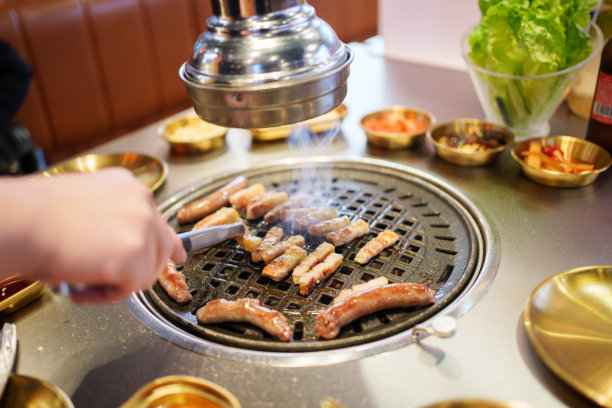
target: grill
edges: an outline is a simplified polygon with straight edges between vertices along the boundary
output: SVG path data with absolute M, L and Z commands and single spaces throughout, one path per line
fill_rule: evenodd
M 155 314 L 172 326 L 172 332 L 187 333 L 208 342 L 250 350 L 281 352 L 323 351 L 365 344 L 403 332 L 441 312 L 458 298 L 475 276 L 482 265 L 483 251 L 479 232 L 474 227 L 477 223 L 461 202 L 439 185 L 418 174 L 388 166 L 383 162 L 317 160 L 303 163 L 285 163 L 248 170 L 240 173 L 248 177 L 251 185 L 260 181 L 269 189 L 285 191 L 289 194 L 305 193 L 320 206 L 332 206 L 352 220 L 362 218 L 371 225 L 369 234 L 335 250 L 344 255 L 344 262 L 336 272 L 319 284 L 309 296 L 299 295 L 299 286 L 292 284 L 291 275 L 279 283 L 261 276 L 262 264 L 251 263 L 250 256 L 233 239 L 190 258 L 182 268 L 194 298 L 188 305 L 180 306 L 168 297 L 159 285 L 139 295 L 139 301 Z M 425 284 L 437 290 L 435 303 L 429 307 L 393 309 L 366 316 L 343 328 L 338 337 L 332 340 L 317 339 L 314 327 L 315 317 L 320 309 L 327 308 L 341 290 L 383 275 L 391 282 L 411 282 Z M 294 330 L 293 340 L 287 343 L 280 342 L 258 328 L 247 324 L 233 323 L 203 326 L 196 322 L 195 311 L 209 301 L 218 298 L 233 300 L 244 297 L 256 298 L 263 304 L 284 314 Z M 237 175 L 233 174 L 194 186 L 172 197 L 161 210 L 178 232 L 191 229 L 192 225 L 178 225 L 175 215 L 178 208 L 223 186 Z M 392 229 L 401 236 L 394 246 L 383 251 L 365 266 L 355 263 L 353 259 L 360 247 L 384 229 Z M 262 237 L 270 227 L 264 220 L 249 224 L 253 233 Z M 306 249 L 310 252 L 324 239 L 307 236 Z M 293 233 L 285 228 L 286 236 Z

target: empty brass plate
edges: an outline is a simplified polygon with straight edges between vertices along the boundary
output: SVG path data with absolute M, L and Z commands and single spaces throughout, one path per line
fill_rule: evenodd
M 75 408 L 69 397 L 59 388 L 45 381 L 35 378 L 21 375 L 11 374 L 8 380 L 0 402 L 0 408 L 30 407 L 43 408 Z
M 463 399 L 459 400 L 446 401 L 430 405 L 423 408 L 530 408 L 529 406 L 521 402 L 515 401 L 495 401 L 476 399 Z
M 168 165 L 164 160 L 139 153 L 128 152 L 124 153 L 90 154 L 78 157 L 51 167 L 43 171 L 41 175 L 49 177 L 70 172 L 78 172 L 87 173 L 110 167 L 122 167 L 129 170 L 153 192 L 159 188 L 167 178 L 168 172 Z
M 581 393 L 602 406 L 612 407 L 612 266 L 593 266 L 573 269 L 553 276 L 540 284 L 533 292 L 526 306 L 524 316 L 524 324 L 534 349 L 551 370 Z

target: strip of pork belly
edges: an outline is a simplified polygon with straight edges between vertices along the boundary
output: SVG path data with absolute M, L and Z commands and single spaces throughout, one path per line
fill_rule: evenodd
M 278 192 L 272 191 L 265 194 L 259 199 L 254 202 L 249 203 L 246 208 L 246 220 L 252 220 L 260 218 L 274 207 L 287 201 L 288 197 L 287 193 L 283 192 Z
M 263 261 L 267 264 L 285 252 L 285 250 L 292 246 L 304 247 L 305 243 L 305 240 L 303 236 L 299 235 L 295 235 L 290 237 L 271 246 L 264 249 L 261 253 L 261 257 Z
M 305 295 L 309 295 L 317 284 L 329 276 L 342 264 L 343 256 L 337 253 L 331 253 L 320 263 L 316 265 L 300 278 L 299 282 L 300 288 L 300 294 Z
M 240 222 L 242 222 L 245 231 L 242 237 L 238 237 L 234 239 L 248 252 L 251 253 L 262 243 L 262 238 L 255 235 L 252 235 L 248 226 L 244 220 L 240 217 Z
M 356 293 L 341 302 L 332 305 L 328 308 L 320 311 L 317 316 L 315 328 L 318 336 L 327 339 L 333 339 L 338 335 L 342 327 L 359 318 L 382 310 L 401 307 L 410 307 L 430 305 L 434 302 L 435 291 L 424 285 L 412 283 L 396 283 L 373 288 Z
M 251 257 L 253 262 L 261 262 L 263 259 L 262 254 L 265 249 L 274 245 L 282 239 L 283 233 L 283 229 L 278 227 L 271 227 L 268 231 L 262 240 L 260 245 L 255 248 L 251 253 Z
M 325 220 L 331 219 L 337 217 L 338 215 L 337 211 L 334 208 L 328 207 L 327 208 L 319 209 L 299 218 L 294 219 L 291 226 L 292 230 L 299 231 L 307 231 L 308 226 L 319 223 Z
M 307 230 L 309 235 L 316 236 L 324 236 L 328 233 L 342 228 L 347 226 L 351 223 L 349 219 L 346 215 L 341 217 L 337 217 L 323 221 L 319 223 L 308 226 Z
M 234 301 L 230 301 L 223 299 L 217 299 L 209 302 L 196 311 L 196 317 L 197 321 L 202 324 L 211 324 L 227 322 L 244 322 L 249 323 L 262 329 L 282 341 L 289 341 L 292 336 L 292 329 L 287 322 L 286 317 L 279 312 L 261 305 L 257 299 L 253 299 L 242 298 Z
M 171 299 L 180 304 L 186 304 L 192 300 L 192 296 L 186 283 L 186 278 L 184 274 L 177 270 L 176 263 L 169 258 L 165 267 L 158 278 L 158 282 Z
M 229 202 L 229 197 L 236 192 L 248 186 L 248 179 L 243 176 L 239 176 L 226 185 L 206 196 L 190 203 L 182 207 L 177 210 L 177 219 L 181 224 L 198 220 L 214 212 L 220 208 L 226 206 Z
M 228 224 L 236 222 L 240 220 L 240 216 L 236 209 L 229 207 L 224 207 L 219 209 L 213 213 L 205 217 L 199 221 L 193 226 L 193 230 L 202 228 L 215 226 Z
M 296 219 L 306 215 L 313 212 L 318 209 L 315 207 L 304 207 L 299 208 L 280 209 L 278 216 L 282 224 L 290 224 Z
M 389 283 L 387 278 L 383 276 L 373 279 L 361 284 L 357 284 L 347 289 L 343 289 L 333 301 L 332 304 L 338 303 L 344 300 L 350 296 L 354 294 L 371 288 L 376 287 L 387 285 Z
M 245 209 L 249 201 L 254 198 L 262 196 L 265 192 L 265 187 L 262 183 L 258 183 L 253 185 L 239 191 L 230 196 L 229 203 L 234 207 L 240 210 Z
M 280 219 L 280 215 L 283 210 L 298 208 L 303 208 L 307 203 L 307 198 L 302 194 L 298 194 L 290 197 L 287 201 L 283 203 L 278 205 L 269 211 L 264 215 L 264 220 L 270 224 L 274 224 Z
M 384 249 L 394 244 L 399 238 L 398 234 L 390 230 L 384 230 L 383 232 L 379 233 L 377 237 L 374 238 L 365 244 L 358 252 L 355 257 L 355 262 L 362 264 L 369 262 L 372 258 L 378 254 Z
M 326 236 L 327 240 L 331 242 L 334 246 L 341 246 L 346 244 L 357 238 L 358 238 L 366 234 L 369 230 L 369 224 L 362 219 L 358 219 L 347 226 L 338 230 L 330 232 Z
M 269 277 L 275 281 L 280 281 L 286 277 L 296 265 L 300 263 L 307 255 L 306 250 L 299 246 L 292 245 L 286 249 L 283 253 L 274 259 L 263 268 L 262 275 Z
M 325 242 L 320 244 L 317 248 L 296 266 L 293 270 L 292 276 L 294 284 L 298 284 L 301 277 L 306 273 L 314 266 L 320 263 L 330 254 L 334 252 L 335 248 L 333 245 L 327 242 Z

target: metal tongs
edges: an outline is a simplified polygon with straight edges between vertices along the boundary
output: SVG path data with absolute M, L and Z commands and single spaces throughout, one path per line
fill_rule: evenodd
M 2 331 L 0 345 L 0 397 L 3 392 L 13 367 L 17 346 L 16 325 L 11 323 L 5 323 L 2 328 Z
M 237 222 L 238 223 L 228 224 L 198 229 L 178 234 L 186 251 L 190 253 L 204 249 L 217 244 L 231 238 L 244 235 L 245 227 L 243 223 Z

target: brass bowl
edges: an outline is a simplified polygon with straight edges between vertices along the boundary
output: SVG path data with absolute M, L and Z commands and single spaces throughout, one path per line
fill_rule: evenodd
M 582 267 L 562 272 L 551 277 L 544 281 L 535 288 L 527 302 L 524 313 L 524 325 L 530 341 L 538 355 L 553 372 L 584 395 L 601 406 L 612 407 L 612 394 L 609 389 L 612 382 L 612 332 L 611 328 L 612 305 L 612 265 Z
M 122 167 L 131 171 L 135 177 L 148 186 L 152 192 L 156 191 L 163 183 L 166 179 L 168 175 L 168 165 L 164 160 L 143 154 L 131 152 L 124 153 L 114 153 L 88 154 L 53 166 L 41 172 L 41 176 L 50 177 L 71 172 L 89 173 L 97 171 L 104 168 L 113 167 Z
M 75 408 L 69 397 L 59 388 L 43 380 L 21 375 L 11 374 L 6 384 L 0 403 L 0 408 L 28 407 L 47 408 Z
M 158 129 L 158 134 L 170 144 L 172 153 L 179 155 L 198 154 L 204 153 L 221 148 L 225 145 L 225 138 L 228 128 L 215 125 L 204 121 L 195 114 L 191 113 L 186 115 L 169 120 Z
M 130 399 L 120 406 L 120 408 L 165 408 L 183 406 L 209 408 L 240 408 L 241 406 L 235 396 L 225 389 L 216 384 L 196 377 L 179 375 L 158 378 L 139 389 Z
M 568 136 L 550 136 L 546 137 L 536 138 L 529 139 L 515 145 L 512 150 L 512 156 L 520 165 L 525 176 L 538 183 L 555 187 L 579 187 L 586 186 L 594 182 L 596 178 L 612 164 L 612 156 L 603 148 L 591 142 L 579 138 Z M 530 141 L 537 141 L 544 146 L 558 146 L 568 156 L 594 165 L 595 169 L 592 171 L 587 171 L 580 173 L 564 173 L 556 171 L 543 169 L 528 165 L 521 157 L 521 153 L 529 148 Z
M 311 134 L 323 133 L 330 130 L 339 125 L 346 116 L 348 112 L 347 105 L 341 104 L 326 114 L 292 125 L 288 125 L 268 128 L 260 128 L 250 129 L 253 139 L 262 142 L 274 141 L 288 138 L 295 127 L 301 125 L 306 126 Z
M 438 156 L 442 159 L 450 163 L 462 166 L 481 166 L 489 164 L 495 160 L 501 153 L 513 143 L 514 139 L 514 135 L 508 128 L 479 119 L 465 118 L 451 121 L 441 124 L 435 127 L 428 136 L 435 149 Z M 461 137 L 478 131 L 496 131 L 501 133 L 505 139 L 501 146 L 489 150 L 479 151 L 475 151 L 449 146 L 440 142 L 440 139 L 448 132 L 453 132 Z
M 460 399 L 458 400 L 446 401 L 429 405 L 423 408 L 530 408 L 530 406 L 524 403 L 517 401 L 496 401 L 480 399 Z
M 409 148 L 418 144 L 424 140 L 426 134 L 435 123 L 435 118 L 431 113 L 417 108 L 401 106 L 392 106 L 388 108 L 370 113 L 361 118 L 360 124 L 366 135 L 368 143 L 373 146 L 389 150 Z M 372 130 L 364 126 L 364 122 L 374 118 L 379 118 L 388 113 L 395 113 L 400 115 L 406 119 L 414 119 L 418 120 L 426 125 L 425 129 L 417 132 L 392 132 Z
M 14 275 L 0 280 L 0 290 L 2 295 L 0 297 L 0 313 L 8 314 L 16 311 L 26 305 L 42 296 L 46 290 L 47 284 L 41 281 L 36 281 L 32 282 L 21 278 L 21 275 Z

